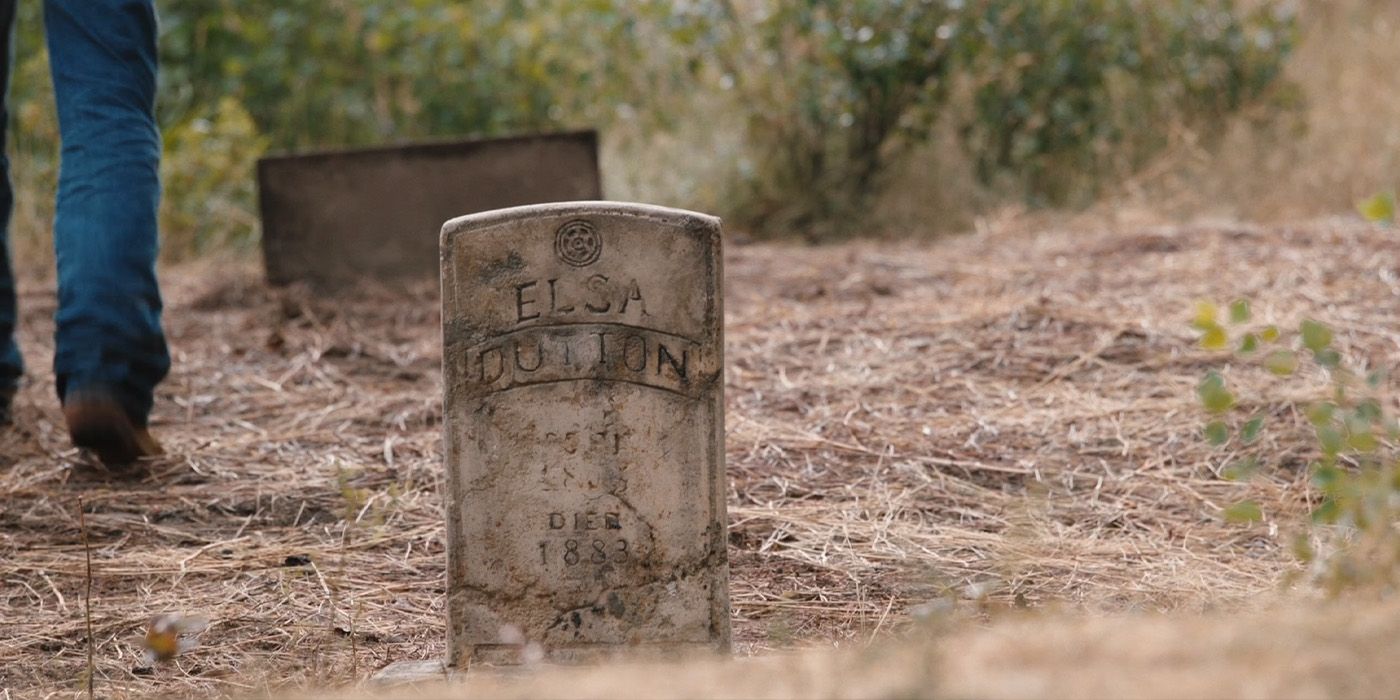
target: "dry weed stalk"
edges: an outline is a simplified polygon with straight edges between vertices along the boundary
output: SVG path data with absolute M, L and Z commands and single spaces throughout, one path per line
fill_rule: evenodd
M 91 596 L 93 580 L 92 573 L 91 550 L 88 539 L 83 499 L 78 497 L 78 520 L 85 560 L 84 579 L 84 616 L 86 631 L 86 694 L 90 700 L 95 696 L 95 641 L 93 635 L 93 628 L 91 610 Z

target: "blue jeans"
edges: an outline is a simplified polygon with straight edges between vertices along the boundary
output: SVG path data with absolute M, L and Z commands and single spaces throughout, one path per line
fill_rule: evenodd
M 161 143 L 154 116 L 157 66 L 154 0 L 44 0 L 43 9 L 62 146 L 54 232 L 58 279 L 54 372 L 60 400 L 77 391 L 105 392 L 120 402 L 138 425 L 145 425 L 155 387 L 169 371 L 169 356 L 161 324 L 162 305 L 155 272 Z M 22 361 L 15 341 L 16 297 L 7 236 L 14 195 L 8 178 L 8 159 L 4 159 L 0 183 L 0 313 L 0 388 L 15 386 L 23 372 Z M 0 0 L 0 34 L 3 38 L 3 89 L 8 92 L 16 0 Z M 9 119 L 7 106 L 0 122 L 0 144 Z

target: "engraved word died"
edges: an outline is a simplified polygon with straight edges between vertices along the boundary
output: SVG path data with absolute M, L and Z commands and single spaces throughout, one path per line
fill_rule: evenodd
M 519 663 L 528 642 L 560 661 L 612 656 L 624 650 L 728 649 L 730 639 L 726 545 L 720 225 L 718 219 L 696 213 L 637 204 L 575 202 L 504 209 L 455 219 L 444 225 L 441 236 L 445 404 L 444 448 L 449 555 L 449 662 Z

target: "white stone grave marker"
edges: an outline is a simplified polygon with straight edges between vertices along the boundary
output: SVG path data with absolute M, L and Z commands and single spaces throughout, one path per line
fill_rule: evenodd
M 556 660 L 592 659 L 639 646 L 651 650 L 728 649 L 730 634 L 727 584 L 720 223 L 713 216 L 636 204 L 576 202 L 506 209 L 458 218 L 444 225 L 441 236 L 449 574 L 449 662 L 459 666 L 469 662 L 516 663 L 537 650 Z

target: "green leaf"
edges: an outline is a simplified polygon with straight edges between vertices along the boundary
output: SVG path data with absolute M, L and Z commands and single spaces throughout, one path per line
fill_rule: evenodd
M 1225 387 L 1223 378 L 1215 372 L 1209 372 L 1198 386 L 1198 394 L 1205 409 L 1210 413 L 1219 414 L 1226 412 L 1234 405 L 1235 401 L 1233 394 Z
M 1218 325 L 1218 319 L 1219 311 L 1216 305 L 1208 301 L 1199 301 L 1196 305 L 1196 310 L 1192 325 L 1201 330 L 1207 330 Z
M 1373 389 L 1378 388 L 1384 381 L 1385 375 L 1382 370 L 1376 370 L 1367 374 L 1366 379 L 1366 385 Z
M 1363 218 L 1373 223 L 1379 223 L 1392 224 L 1396 223 L 1396 196 L 1394 192 L 1382 192 L 1357 203 L 1357 209 Z
M 1305 347 L 1317 354 L 1328 348 L 1333 341 L 1333 334 L 1330 328 L 1319 322 L 1309 319 L 1303 321 L 1300 326 L 1300 331 Z
M 1270 325 L 1263 328 L 1260 332 L 1260 336 L 1263 341 L 1270 343 L 1277 342 L 1281 335 L 1279 330 L 1276 326 Z
M 1292 548 L 1291 548 L 1294 555 L 1299 561 L 1306 564 L 1311 562 L 1315 559 L 1316 554 L 1306 534 L 1299 534 L 1293 539 Z
M 1354 451 L 1361 453 L 1370 453 L 1375 451 L 1379 446 L 1379 442 L 1371 431 L 1367 430 L 1349 434 L 1347 438 L 1347 446 Z
M 1340 365 L 1341 357 L 1337 351 L 1330 348 L 1315 352 L 1314 359 L 1320 364 L 1329 368 L 1336 368 Z
M 1382 417 L 1382 410 L 1379 403 L 1376 399 L 1372 398 L 1360 402 L 1356 405 L 1355 412 L 1357 417 L 1369 423 L 1379 422 Z
M 1330 424 L 1334 416 L 1336 406 L 1332 403 L 1323 401 L 1315 403 L 1308 408 L 1307 416 L 1310 423 L 1316 427 L 1321 427 Z
M 1224 421 L 1216 420 L 1207 424 L 1204 431 L 1205 436 L 1208 442 L 1213 446 L 1220 446 L 1225 444 L 1229 439 L 1229 427 Z
M 1216 324 L 1208 328 L 1202 330 L 1206 331 L 1200 340 L 1200 346 L 1205 349 L 1210 350 L 1218 350 L 1225 349 L 1228 344 L 1228 335 L 1224 329 Z
M 1341 431 L 1330 425 L 1317 428 L 1316 431 L 1320 446 L 1324 454 L 1329 457 L 1333 457 L 1340 453 L 1344 443 Z
M 1257 459 L 1252 457 L 1235 461 L 1229 464 L 1222 472 L 1222 476 L 1226 479 L 1232 481 L 1242 481 L 1248 479 L 1258 470 L 1259 464 Z
M 1263 416 L 1258 416 L 1246 422 L 1241 431 L 1241 438 L 1243 442 L 1247 444 L 1251 443 L 1257 439 L 1259 435 L 1265 420 Z
M 1264 362 L 1265 368 L 1272 373 L 1279 376 L 1284 376 L 1291 375 L 1297 368 L 1298 362 L 1296 354 L 1290 350 L 1275 350 L 1268 355 Z
M 1312 512 L 1312 520 L 1317 523 L 1331 524 L 1337 522 L 1341 515 L 1341 508 L 1336 499 L 1329 497 L 1324 499 L 1320 505 Z
M 1237 324 L 1247 322 L 1251 317 L 1251 310 L 1248 300 L 1240 299 L 1233 302 L 1230 307 L 1230 321 Z
M 1264 517 L 1260 507 L 1255 501 L 1247 500 L 1235 504 L 1225 509 L 1223 515 L 1226 522 L 1234 524 L 1244 524 L 1263 521 Z
M 1208 371 L 1203 377 L 1198 386 L 1198 393 L 1204 395 L 1208 392 L 1218 391 L 1224 389 L 1224 379 L 1218 372 L 1212 371 Z
M 1312 477 L 1313 483 L 1318 487 L 1326 491 L 1337 485 L 1343 474 L 1339 468 L 1329 465 L 1317 465 L 1314 469 Z
M 1239 348 L 1239 352 L 1246 354 L 1252 353 L 1258 349 L 1258 339 L 1256 335 L 1252 333 L 1247 333 L 1243 338 Z

